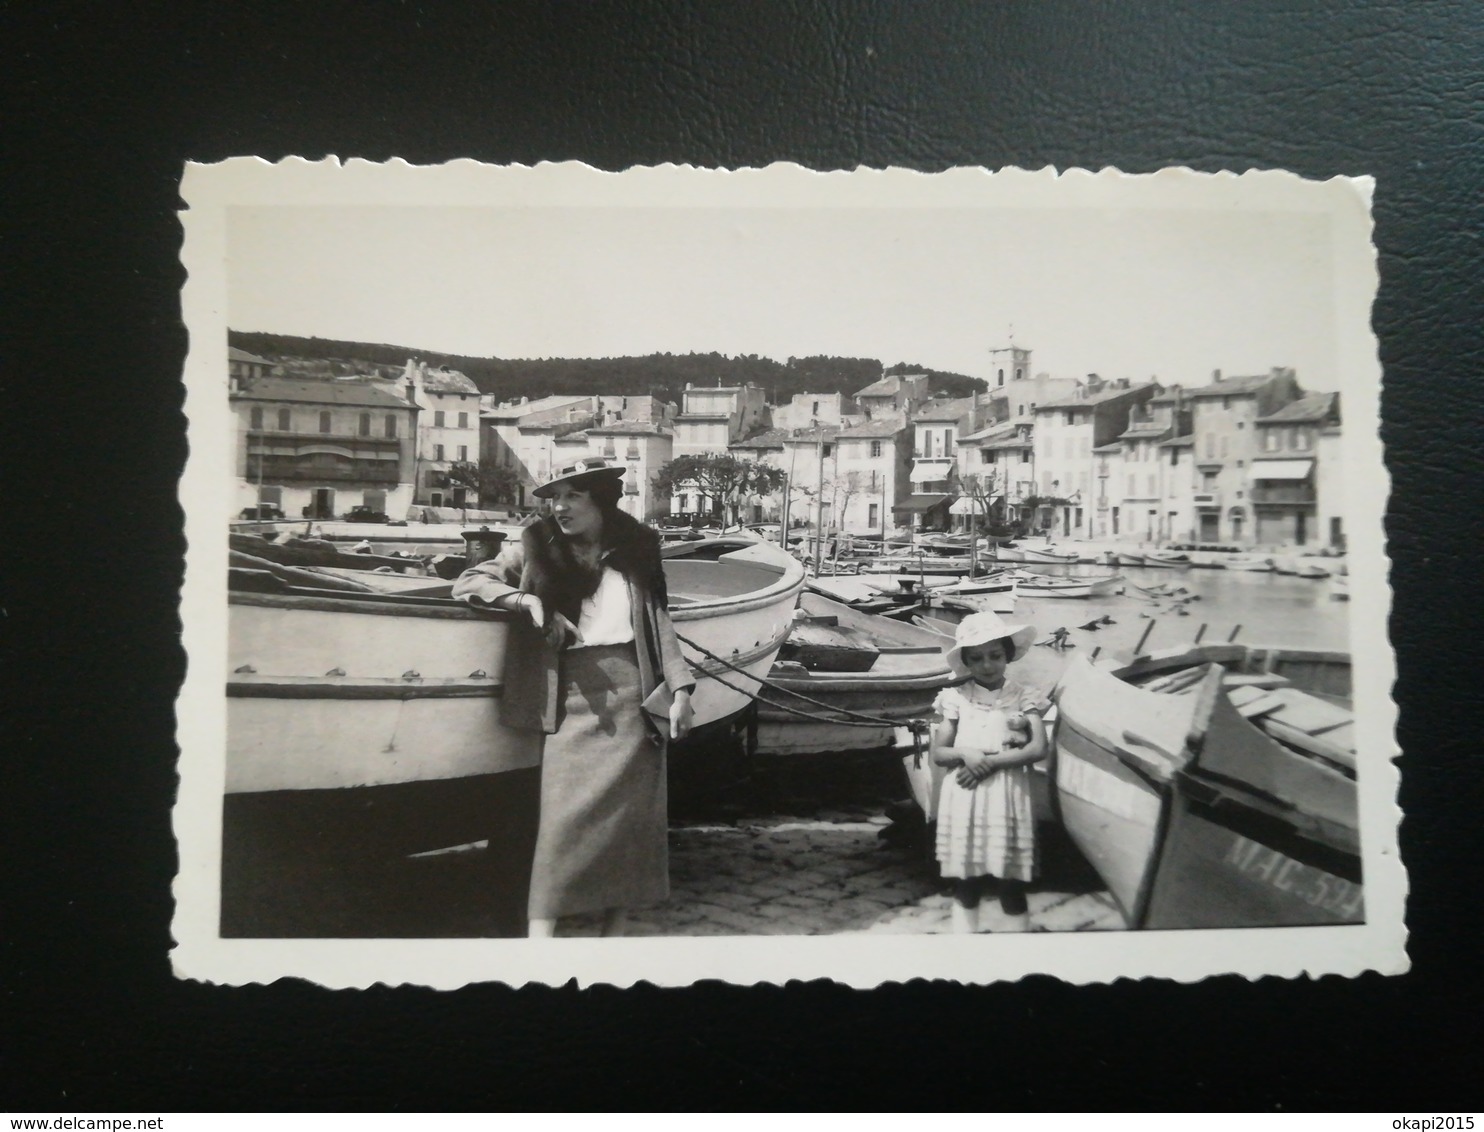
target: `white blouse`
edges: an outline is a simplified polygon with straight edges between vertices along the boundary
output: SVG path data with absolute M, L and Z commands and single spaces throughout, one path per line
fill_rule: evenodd
M 583 601 L 577 628 L 583 640 L 577 647 L 626 644 L 634 641 L 631 603 L 628 585 L 622 574 L 613 568 L 605 566 L 602 571 L 598 587 L 594 594 Z

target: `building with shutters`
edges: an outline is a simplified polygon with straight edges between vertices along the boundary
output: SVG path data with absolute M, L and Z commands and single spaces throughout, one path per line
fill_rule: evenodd
M 418 421 L 414 505 L 459 507 L 478 504 L 476 489 L 449 480 L 448 471 L 456 463 L 480 464 L 481 396 L 477 386 L 467 376 L 446 366 L 431 368 L 423 361 L 408 359 L 400 385 L 403 398 L 418 407 Z
M 1130 410 L 1146 403 L 1161 389 L 1155 383 L 1131 383 L 1127 377 L 1109 382 L 1092 373 L 1077 389 L 1075 395 L 1037 406 L 1034 413 L 1033 459 L 1036 488 L 1033 526 L 1060 537 L 1092 538 L 1098 495 L 1094 488 L 1100 464 L 1093 451 L 1114 442 L 1127 430 Z M 1158 468 L 1144 468 L 1137 481 L 1128 483 L 1123 505 L 1157 509 L 1159 498 Z
M 366 383 L 264 377 L 246 378 L 238 374 L 230 377 L 229 400 L 236 424 L 234 517 L 247 507 L 277 507 L 288 518 L 334 519 L 357 505 L 402 518 L 413 503 L 418 409 L 408 401 Z
M 887 415 L 839 431 L 834 438 L 831 502 L 839 530 L 852 534 L 885 536 L 895 525 L 893 510 L 909 493 L 909 474 L 912 463 L 912 431 L 900 417 Z
M 517 480 L 515 503 L 521 507 L 534 507 L 537 502 L 530 491 L 550 478 L 552 468 L 562 465 L 554 461 L 555 443 L 559 436 L 585 429 L 598 423 L 599 398 L 592 396 L 562 395 L 531 400 L 523 397 L 510 402 L 496 403 L 489 397 L 484 398 L 480 415 L 482 460 L 485 465 L 510 468 Z
M 1340 421 L 1338 393 L 1317 393 L 1304 396 L 1255 421 L 1256 452 L 1250 464 L 1250 503 L 1255 519 L 1254 542 L 1261 547 L 1344 547 L 1342 477 L 1337 464 Z M 1326 497 L 1321 511 L 1321 495 Z
M 1270 416 L 1302 396 L 1293 369 L 1277 366 L 1262 376 L 1225 377 L 1215 370 L 1212 383 L 1186 391 L 1185 396 L 1191 407 L 1195 470 L 1198 477 L 1193 494 L 1196 542 L 1251 546 L 1260 544 L 1251 492 L 1254 486 L 1251 464 L 1260 454 L 1257 421 Z M 1282 528 L 1282 522 L 1268 524 L 1274 534 Z M 1275 515 L 1273 508 L 1288 505 L 1268 504 L 1266 514 Z M 1268 492 L 1268 500 L 1279 498 Z
M 892 418 L 906 419 L 929 399 L 930 393 L 930 377 L 925 374 L 886 375 L 855 393 L 853 399 L 862 414 L 870 421 Z

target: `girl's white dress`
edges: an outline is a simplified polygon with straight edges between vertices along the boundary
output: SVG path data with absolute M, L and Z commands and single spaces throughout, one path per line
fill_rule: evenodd
M 936 851 L 943 877 L 968 878 L 986 875 L 1025 881 L 1034 880 L 1037 865 L 1030 765 L 999 770 L 971 787 L 959 786 L 954 769 L 943 779 L 938 805 Z M 1040 694 L 1008 678 L 999 690 L 987 690 L 972 680 L 940 692 L 936 705 L 943 718 L 959 724 L 954 746 L 997 750 L 1005 732 L 1005 721 L 1009 714 L 1035 712 L 1044 715 L 1049 705 Z

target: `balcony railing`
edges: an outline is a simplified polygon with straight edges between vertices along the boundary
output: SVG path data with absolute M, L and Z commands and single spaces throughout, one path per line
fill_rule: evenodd
M 284 483 L 293 482 L 396 484 L 400 482 L 399 464 L 391 461 L 364 461 L 353 464 L 329 465 L 270 460 L 260 465 L 258 461 L 249 459 L 246 470 L 246 479 L 250 482 Z
M 1316 503 L 1316 494 L 1312 485 L 1303 484 L 1274 487 L 1254 486 L 1251 491 L 1251 502 L 1256 505 L 1291 505 L 1295 506 L 1310 505 Z

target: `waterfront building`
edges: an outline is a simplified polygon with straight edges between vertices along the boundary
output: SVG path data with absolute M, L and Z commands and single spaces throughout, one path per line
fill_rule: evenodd
M 1159 445 L 1165 485 L 1165 511 L 1167 520 L 1163 537 L 1168 542 L 1189 543 L 1197 540 L 1195 497 L 1198 475 L 1194 461 L 1195 443 L 1193 435 L 1185 434 L 1161 441 Z
M 405 516 L 414 499 L 418 409 L 407 400 L 361 382 L 339 382 L 259 376 L 249 379 L 239 374 L 230 375 L 229 400 L 237 426 L 235 515 L 250 506 L 276 506 L 286 517 L 335 518 L 359 504 L 395 517 Z
M 783 466 L 788 475 L 787 495 L 784 512 L 791 527 L 806 523 L 824 532 L 835 527 L 839 500 L 839 489 L 836 459 L 836 437 L 841 430 L 833 425 L 795 430 L 786 434 L 783 440 Z
M 1255 420 L 1256 452 L 1250 466 L 1250 500 L 1255 517 L 1255 542 L 1262 547 L 1325 545 L 1343 546 L 1342 512 L 1327 499 L 1323 523 L 1320 519 L 1321 476 L 1326 493 L 1338 493 L 1342 477 L 1334 460 L 1339 444 L 1323 453 L 1330 460 L 1321 460 L 1320 445 L 1326 434 L 1337 441 L 1340 423 L 1338 393 L 1309 394 Z
M 728 451 L 737 458 L 752 460 L 788 472 L 788 466 L 785 456 L 785 443 L 790 434 L 786 429 L 772 428 L 760 431 L 751 436 L 736 441 L 728 446 Z M 785 491 L 780 490 L 767 496 L 749 501 L 744 511 L 744 520 L 753 523 L 783 522 Z M 701 508 L 701 496 L 692 490 L 678 494 L 673 510 L 679 513 L 690 513 Z
M 1046 373 L 1032 374 L 1032 352 L 1031 348 L 1011 346 L 991 349 L 990 354 L 994 356 L 993 371 L 989 383 L 989 395 L 1004 402 L 1003 408 L 997 411 L 996 419 L 1033 419 L 1035 411 L 1039 405 L 1073 396 L 1080 384 L 1076 378 L 1055 378 Z
M 892 523 L 892 509 L 908 495 L 912 447 L 911 432 L 901 418 L 889 415 L 840 430 L 835 436 L 832 493 L 837 529 L 852 534 L 879 534 L 884 537 Z
M 913 415 L 913 464 L 908 475 L 914 492 L 893 506 L 896 514 L 916 530 L 947 530 L 950 522 L 949 508 L 958 491 L 957 450 L 958 437 L 975 433 L 988 421 L 992 408 L 990 400 L 980 392 L 966 398 L 940 398 L 931 400 Z
M 1340 395 L 1335 392 L 1332 415 L 1317 425 L 1316 476 L 1317 507 L 1320 537 L 1331 550 L 1344 552 L 1348 546 L 1344 520 L 1347 476 L 1343 449 L 1342 426 L 1340 414 Z
M 982 513 L 982 501 L 987 500 L 991 524 L 998 526 L 1018 524 L 1035 490 L 1033 454 L 1033 418 L 1018 418 L 998 421 L 959 439 L 958 447 L 959 477 L 969 494 L 953 501 L 949 510 L 963 526 L 969 526 L 970 516 Z M 1004 404 L 1000 398 L 993 398 L 997 408 Z
M 840 393 L 801 393 L 793 396 L 788 404 L 771 408 L 771 422 L 773 427 L 788 431 L 820 426 L 846 428 L 858 423 L 863 419 L 860 409 L 851 397 Z
M 552 459 L 555 467 L 563 467 L 588 455 L 602 455 L 610 460 L 624 461 L 623 495 L 618 507 L 638 519 L 658 519 L 669 514 L 669 494 L 657 491 L 650 479 L 670 460 L 676 437 L 664 424 L 655 424 L 650 421 L 618 420 L 610 424 L 600 424 L 552 438 Z
M 1218 369 L 1211 383 L 1185 392 L 1192 411 L 1192 433 L 1195 438 L 1194 461 L 1199 480 L 1194 489 L 1196 541 L 1250 546 L 1258 543 L 1251 497 L 1251 463 L 1259 454 L 1256 421 L 1275 413 L 1302 395 L 1292 368 L 1275 367 L 1263 375 L 1224 378 Z
M 683 395 L 681 410 L 674 423 L 674 454 L 678 456 L 724 452 L 731 443 L 768 424 L 768 411 L 763 388 L 750 384 L 734 387 L 699 387 L 688 383 Z
M 1035 526 L 1062 537 L 1088 537 L 1092 532 L 1091 516 L 1094 512 L 1095 449 L 1114 442 L 1127 428 L 1130 408 L 1147 403 L 1161 389 L 1154 383 L 1133 384 L 1126 378 L 1109 382 L 1092 373 L 1072 396 L 1040 405 L 1034 410 L 1033 455 L 1036 484 Z M 1124 506 L 1158 503 L 1157 472 L 1150 496 L 1142 494 L 1132 501 L 1125 496 Z M 1151 481 L 1147 477 L 1135 486 L 1142 493 L 1151 492 Z
M 600 399 L 592 396 L 561 395 L 531 400 L 526 398 L 504 403 L 495 403 L 487 396 L 480 414 L 482 460 L 485 466 L 500 466 L 512 469 L 518 480 L 515 503 L 523 507 L 536 506 L 536 500 L 529 494 L 533 488 L 549 478 L 553 463 L 554 442 L 558 435 L 581 430 L 595 423 Z
M 600 395 L 597 399 L 596 417 L 604 426 L 620 422 L 633 422 L 650 423 L 667 427 L 677 413 L 677 407 L 671 402 L 665 402 L 651 395 Z
M 474 488 L 450 480 L 449 470 L 455 463 L 480 464 L 480 391 L 470 378 L 446 365 L 430 368 L 424 360 L 408 359 L 402 379 L 402 397 L 418 408 L 414 505 L 461 507 L 479 502 Z M 385 390 L 384 383 L 374 383 Z
M 925 374 L 902 374 L 898 375 L 886 375 L 855 393 L 852 398 L 868 420 L 876 420 L 893 418 L 906 419 L 930 397 L 930 377 Z
M 229 379 L 236 382 L 249 383 L 256 379 L 273 376 L 278 368 L 272 361 L 234 347 L 227 347 Z
M 1098 537 L 1116 537 L 1154 544 L 1169 541 L 1186 541 L 1193 537 L 1192 474 L 1187 445 L 1165 443 L 1189 434 L 1191 413 L 1178 386 L 1174 386 L 1128 408 L 1127 426 L 1115 442 L 1121 450 L 1113 498 L 1101 489 L 1096 496 L 1092 533 Z

